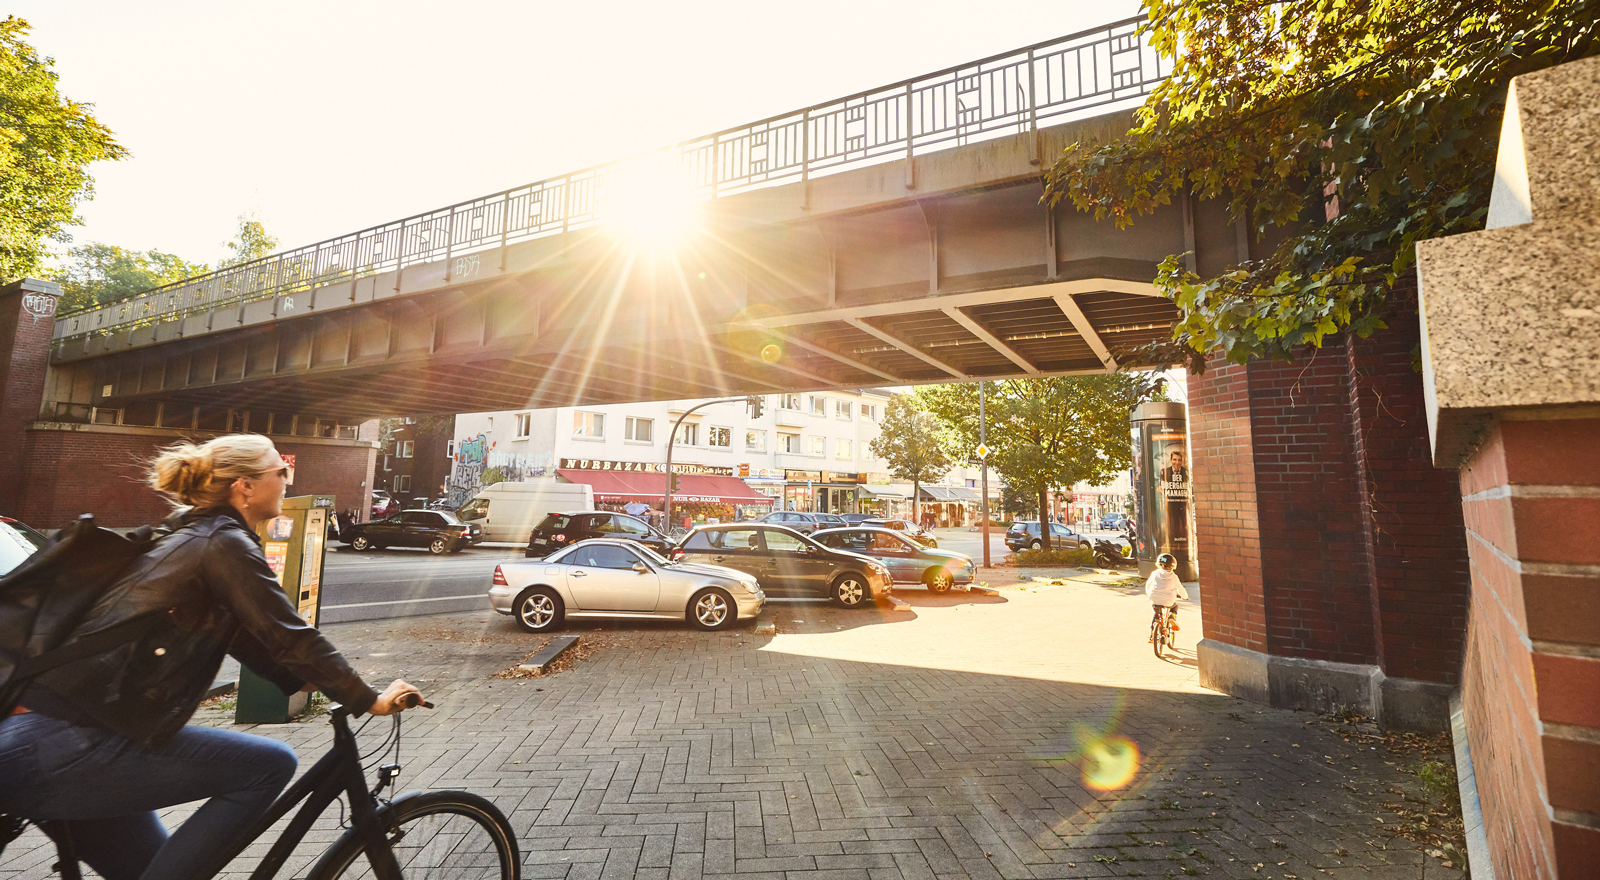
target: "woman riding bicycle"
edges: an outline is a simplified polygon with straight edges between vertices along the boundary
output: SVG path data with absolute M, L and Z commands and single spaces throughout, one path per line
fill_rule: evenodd
M 105 653 L 72 662 L 38 676 L 23 692 L 17 709 L 0 723 L 0 811 L 35 820 L 65 820 L 80 858 L 108 880 L 209 878 L 224 866 L 216 863 L 267 809 L 296 771 L 294 750 L 274 740 L 213 727 L 184 726 L 208 690 L 226 653 L 288 694 L 316 687 L 359 714 L 392 715 L 417 688 L 397 679 L 381 695 L 364 682 L 326 638 L 300 618 L 268 565 L 254 529 L 279 514 L 289 470 L 268 438 L 257 435 L 229 435 L 199 445 L 179 444 L 163 451 L 150 466 L 149 484 L 181 504 L 152 548 L 104 594 L 66 643 L 139 615 L 155 612 L 163 619 L 142 637 Z M 154 810 L 201 799 L 208 801 L 169 836 Z

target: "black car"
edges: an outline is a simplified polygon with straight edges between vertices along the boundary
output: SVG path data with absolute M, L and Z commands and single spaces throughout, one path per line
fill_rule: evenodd
M 783 526 L 808 535 L 820 529 L 839 528 L 850 525 L 843 517 L 837 514 L 790 511 L 774 511 L 757 520 L 757 522 Z
M 780 596 L 824 596 L 845 607 L 860 607 L 887 595 L 893 583 L 888 568 L 877 560 L 858 553 L 829 548 L 785 527 L 752 523 L 698 526 L 671 552 L 671 560 L 724 566 L 754 575 L 765 593 Z
M 1005 536 L 1006 545 L 1015 552 L 1024 549 L 1041 549 L 1042 545 L 1039 522 L 1018 521 L 1012 523 Z M 1058 523 L 1050 523 L 1051 550 L 1093 549 L 1090 540 L 1079 534 L 1066 525 Z
M 642 520 L 626 514 L 597 511 L 572 511 L 549 514 L 532 530 L 524 558 L 543 558 L 560 549 L 578 541 L 593 538 L 617 538 L 635 541 L 645 545 L 663 556 L 671 551 L 674 542 Z
M 466 524 L 449 512 L 426 510 L 403 510 L 382 520 L 354 525 L 339 536 L 339 540 L 358 551 L 391 547 L 425 547 L 435 554 L 457 552 L 465 547 L 482 541 L 482 526 L 477 524 Z
M 876 514 L 858 513 L 849 513 L 840 515 L 842 519 L 852 526 L 858 526 L 870 520 L 879 518 Z
M 37 531 L 12 518 L 0 516 L 0 574 L 5 574 L 49 544 L 49 540 Z

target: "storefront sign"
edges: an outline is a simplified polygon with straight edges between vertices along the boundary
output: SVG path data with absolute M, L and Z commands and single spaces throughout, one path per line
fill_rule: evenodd
M 559 468 L 564 469 L 602 471 L 651 473 L 666 473 L 665 463 L 626 462 L 588 459 L 565 459 L 560 460 Z M 734 468 L 726 466 L 714 466 L 674 462 L 672 472 L 682 475 L 698 475 L 735 476 Z
M 786 469 L 783 473 L 786 480 L 790 482 L 822 482 L 822 471 Z

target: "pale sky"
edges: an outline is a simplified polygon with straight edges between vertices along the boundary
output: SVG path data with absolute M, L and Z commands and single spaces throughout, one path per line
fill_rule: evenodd
M 1003 0 L 987 3 L 816 0 L 807 4 L 724 2 L 677 3 L 403 2 L 156 0 L 13 0 L 7 11 L 31 22 L 30 44 L 55 60 L 63 95 L 92 104 L 133 158 L 93 166 L 97 195 L 80 208 L 85 225 L 73 229 L 74 243 L 97 241 L 139 249 L 158 248 L 194 261 L 216 262 L 242 213 L 255 212 L 286 247 L 297 246 L 1099 25 L 1139 13 L 1138 0 Z

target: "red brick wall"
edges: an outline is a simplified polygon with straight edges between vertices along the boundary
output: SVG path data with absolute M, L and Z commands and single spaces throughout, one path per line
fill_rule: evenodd
M 1214 359 L 1205 373 L 1190 377 L 1188 385 L 1188 424 L 1193 461 L 1192 468 L 1200 574 L 1204 585 L 1202 625 L 1205 638 L 1256 651 L 1267 651 L 1265 607 L 1262 595 L 1262 567 L 1257 516 L 1255 469 L 1251 455 L 1251 430 L 1249 390 L 1244 367 Z
M 1351 407 L 1365 518 L 1370 523 L 1366 536 L 1368 564 L 1372 571 L 1372 600 L 1379 616 L 1379 655 L 1387 675 L 1450 684 L 1458 684 L 1469 599 L 1468 563 L 1457 474 L 1432 467 L 1421 375 L 1410 366 L 1419 331 L 1415 314 L 1391 317 L 1389 330 L 1368 339 L 1351 339 L 1347 347 Z
M 149 523 L 161 519 L 172 509 L 162 496 L 143 483 L 146 464 L 163 447 L 181 439 L 204 440 L 213 435 L 193 435 L 159 430 L 85 426 L 80 430 L 28 430 L 23 451 L 24 477 L 19 519 L 37 528 L 60 528 L 71 523 L 80 513 L 93 513 L 101 524 L 116 527 Z M 281 453 L 296 455 L 295 483 L 288 490 L 288 495 L 334 494 L 336 509 L 361 508 L 371 482 L 376 450 L 371 446 L 342 442 L 309 443 L 302 438 L 273 437 Z
M 1517 877 L 1589 876 L 1600 846 L 1600 699 L 1600 578 L 1595 575 L 1600 542 L 1600 464 L 1590 452 L 1600 420 L 1501 421 L 1459 473 L 1472 576 L 1468 647 L 1462 678 L 1462 696 L 1492 859 L 1498 874 Z
M 16 515 L 20 498 L 23 462 L 18 453 L 22 450 L 27 426 L 39 417 L 48 359 L 48 351 L 54 325 L 53 315 L 41 318 L 25 313 L 22 302 L 28 293 L 18 285 L 12 285 L 0 294 L 0 515 Z
M 1464 644 L 1468 583 L 1459 491 L 1451 473 L 1431 467 L 1420 377 L 1410 366 L 1418 332 L 1414 318 L 1394 320 L 1392 328 L 1368 340 L 1332 341 L 1319 351 L 1307 350 L 1291 363 L 1254 362 L 1244 367 L 1219 363 L 1190 380 L 1190 423 L 1206 637 L 1274 655 L 1381 666 L 1389 676 L 1456 683 Z

